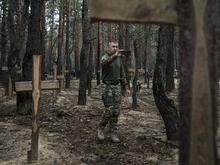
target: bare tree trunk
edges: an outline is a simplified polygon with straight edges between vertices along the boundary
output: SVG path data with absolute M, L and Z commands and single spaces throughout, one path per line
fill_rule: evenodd
M 59 20 L 58 36 L 58 55 L 57 62 L 58 70 L 58 74 L 61 74 L 61 70 L 62 66 L 64 66 L 65 63 L 64 58 L 63 48 L 64 32 L 64 18 L 63 20 L 64 16 L 64 0 L 60 0 L 61 4 L 60 2 Z
M 138 48 L 137 43 L 138 45 L 137 40 L 134 40 L 134 47 L 135 63 L 135 70 L 134 77 L 132 85 L 133 90 L 132 95 L 133 100 L 132 104 L 132 108 L 135 110 L 136 110 L 138 106 L 137 98 L 137 94 L 138 90 L 137 92 L 138 88 L 137 90 L 138 73 L 138 65 L 139 61 L 138 57 L 139 58 L 138 54 L 138 50 L 137 50 Z
M 125 60 L 124 67 L 125 71 L 126 79 L 128 83 L 129 88 L 130 88 L 130 84 L 131 78 L 129 72 L 129 68 L 131 68 L 131 55 L 130 53 L 125 55 Z M 130 44 L 129 29 L 129 25 L 127 24 L 125 24 L 125 33 L 124 40 L 125 42 L 124 49 L 129 50 L 130 48 Z
M 109 42 L 112 41 L 112 24 L 110 23 L 108 23 L 108 40 Z
M 70 0 L 66 0 L 66 4 L 67 8 L 66 13 L 66 45 L 65 49 L 66 59 L 66 65 L 68 73 L 67 71 L 66 75 L 66 82 L 65 87 L 68 88 L 70 87 L 71 73 L 71 61 L 69 47 L 69 24 L 70 8 Z
M 10 48 L 9 54 L 8 57 L 8 63 L 9 73 L 12 79 L 13 86 L 14 86 L 14 82 L 19 81 L 21 80 L 21 76 L 23 76 L 17 71 L 21 71 L 21 60 L 24 55 L 24 51 L 26 38 L 26 31 L 27 23 L 29 16 L 29 10 L 30 0 L 24 0 L 24 3 L 21 11 L 15 11 L 14 8 L 18 9 L 21 7 L 15 7 L 14 1 L 13 0 L 9 0 L 8 17 L 8 21 L 9 29 L 8 27 L 9 32 Z M 16 12 L 18 18 L 22 17 L 20 18 L 22 19 L 17 19 L 16 21 L 14 16 Z M 17 94 L 17 99 L 19 99 L 19 94 Z M 17 22 L 17 24 L 15 27 L 15 22 Z M 20 3 L 17 3 L 17 5 L 20 5 Z M 22 15 L 21 13 L 22 11 Z
M 160 27 L 159 34 L 159 42 L 157 56 L 155 68 L 154 72 L 153 85 L 153 93 L 156 105 L 162 117 L 165 124 L 167 138 L 170 140 L 176 140 L 178 139 L 179 119 L 177 112 L 177 110 L 174 104 L 174 101 L 170 99 L 166 96 L 165 89 L 165 75 L 167 63 L 168 47 L 167 45 L 172 43 L 169 43 L 169 40 L 167 40 L 167 33 L 169 33 L 170 29 L 170 25 L 162 25 L 164 26 Z
M 42 75 L 41 78 L 43 80 L 45 80 L 46 76 L 45 74 L 48 69 L 47 67 L 48 65 L 46 59 L 46 39 L 45 41 L 46 33 L 46 27 L 45 12 L 45 1 L 43 0 L 41 0 L 41 10 L 40 8 L 41 12 L 41 25 L 40 23 L 41 27 L 41 37 L 40 35 L 41 39 L 40 38 L 41 42 L 41 49 L 42 55 L 41 53 L 42 57 L 42 68 L 41 70 L 43 74 L 40 75 Z
M 47 65 L 48 63 L 47 72 L 49 73 L 51 71 L 52 65 L 55 61 L 55 55 L 53 53 L 53 46 L 54 30 L 54 21 L 55 5 L 55 0 L 53 0 L 49 3 L 51 4 L 50 9 L 50 20 L 49 24 L 50 28 L 49 35 L 49 47 L 48 45 L 49 49 L 48 47 L 49 51 L 47 52 L 49 52 L 45 59 L 46 59 Z
M 28 32 L 28 39 L 27 44 L 26 51 L 23 62 L 22 66 L 23 68 L 23 80 L 27 81 L 31 81 L 32 79 L 32 69 L 33 63 L 32 56 L 35 55 L 40 55 L 43 53 L 41 49 L 42 48 L 41 33 L 41 22 L 40 24 L 41 18 L 41 3 L 40 1 L 32 0 L 31 3 L 31 12 L 29 25 Z M 22 96 L 20 97 L 18 97 L 17 104 L 18 113 L 25 114 L 29 114 L 31 113 L 32 105 L 32 96 L 30 92 L 22 92 Z
M 92 89 L 92 82 L 93 68 L 93 63 L 92 65 L 93 61 L 93 46 L 91 42 L 90 45 L 89 52 L 89 56 L 88 71 L 87 78 L 87 82 L 88 96 L 92 96 L 91 95 L 92 90 L 91 92 Z
M 1 33 L 1 54 L 0 69 L 1 71 L 1 67 L 6 66 L 7 64 L 7 40 L 8 42 L 7 37 L 7 32 L 6 27 L 7 21 L 6 16 L 7 0 L 3 0 L 2 4 L 3 6 L 3 14 L 2 18 Z
M 88 65 L 89 49 L 90 39 L 89 41 L 90 33 L 90 25 L 88 15 L 88 0 L 83 0 L 82 15 L 82 25 L 83 39 L 83 43 L 80 56 L 80 76 L 79 92 L 78 103 L 80 105 L 86 105 L 86 95 L 87 77 L 88 72 L 87 69 Z
M 99 21 L 98 26 L 98 40 L 97 44 L 98 42 L 97 53 L 97 58 L 96 63 L 97 61 L 96 66 L 96 73 L 97 85 L 100 85 L 100 80 L 101 78 L 100 75 L 101 77 L 100 73 L 101 75 L 100 71 L 101 73 L 100 68 L 100 62 L 101 52 L 102 38 L 100 30 L 101 30 L 101 24 Z
M 173 46 L 174 40 L 174 27 L 169 27 L 171 28 L 169 32 L 169 34 L 167 34 L 167 41 L 168 39 L 170 44 L 167 46 L 169 46 L 168 51 L 167 59 L 166 76 L 166 90 L 167 92 L 171 92 L 175 87 L 174 80 L 174 65 L 175 67 L 174 60 L 174 44 Z
M 75 23 L 75 41 L 74 43 L 75 49 L 74 48 L 75 52 L 74 50 L 75 57 L 75 71 L 76 77 L 78 80 L 80 73 L 80 4 L 79 0 L 77 0 L 76 7 Z
M 151 47 L 150 38 L 151 26 L 149 25 L 145 25 L 145 46 L 144 55 L 145 53 L 144 58 L 144 72 L 145 70 L 144 78 L 144 82 L 147 83 L 147 88 L 149 89 L 150 80 L 150 76 L 149 69 L 147 64 L 148 62 L 148 58 L 150 57 Z
M 119 23 L 119 46 L 120 48 L 124 48 L 125 45 L 124 40 L 124 30 L 125 32 L 124 28 L 124 24 L 123 23 Z

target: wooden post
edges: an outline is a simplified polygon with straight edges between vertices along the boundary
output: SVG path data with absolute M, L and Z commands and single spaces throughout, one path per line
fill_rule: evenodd
M 196 32 L 195 39 L 196 43 L 195 47 L 194 64 L 192 86 L 192 103 L 191 122 L 192 120 L 190 134 L 191 135 L 190 140 L 191 144 L 190 145 L 190 165 L 198 164 L 203 165 L 207 164 L 211 165 L 215 165 L 215 148 L 214 144 L 215 136 L 212 128 L 214 123 L 213 114 L 213 102 L 214 100 L 212 96 L 211 86 L 212 82 L 210 80 L 210 61 L 208 60 L 210 55 L 208 43 L 211 44 L 213 43 L 207 42 L 209 38 L 207 36 L 207 32 L 204 27 L 211 26 L 204 21 L 204 16 L 209 14 L 207 9 L 208 3 L 207 5 L 207 0 L 202 1 L 198 3 L 196 0 L 193 1 L 195 8 L 194 10 L 195 14 Z
M 53 80 L 56 80 L 57 78 L 57 66 L 54 62 L 53 67 Z M 57 92 L 55 89 L 53 92 L 53 98 L 52 102 L 53 106 L 54 106 L 57 94 Z M 60 87 L 60 83 L 59 81 L 59 85 Z M 59 91 L 60 91 L 60 90 L 59 89 Z
M 33 71 L 32 88 L 32 96 L 33 100 L 32 111 L 32 127 L 31 144 L 31 154 L 29 156 L 31 155 L 31 161 L 39 159 L 38 158 L 38 150 L 39 132 L 39 112 L 40 90 L 41 72 L 41 56 L 39 55 L 34 55 L 33 58 Z M 28 160 L 30 160 L 29 157 Z
M 60 91 L 64 89 L 64 84 L 65 70 L 65 66 L 62 66 L 61 71 L 61 77 L 64 77 L 60 79 Z
M 56 90 L 60 89 L 60 86 L 58 80 L 53 80 L 41 81 L 41 56 L 39 55 L 34 55 L 33 58 L 33 78 L 31 83 L 31 81 L 21 82 L 16 82 L 15 84 L 15 88 L 16 92 L 27 91 L 32 91 L 33 104 L 32 107 L 32 126 L 31 145 L 31 149 L 32 150 L 28 151 L 27 156 L 28 163 L 30 163 L 37 160 L 38 158 L 38 150 L 39 130 L 39 114 L 40 100 L 40 96 L 41 90 Z M 55 76 L 54 76 L 56 79 L 56 72 L 54 72 Z
M 53 79 L 56 80 L 57 78 L 57 65 L 55 64 L 53 64 Z

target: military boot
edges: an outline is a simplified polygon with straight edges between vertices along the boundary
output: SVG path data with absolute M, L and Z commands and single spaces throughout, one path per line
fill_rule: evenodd
M 111 133 L 110 137 L 113 143 L 119 143 L 120 141 L 119 137 L 118 137 L 117 133 L 113 132 L 114 133 Z
M 105 129 L 99 128 L 98 129 L 97 133 L 98 131 L 97 136 L 98 140 L 103 141 L 105 139 L 104 130 Z

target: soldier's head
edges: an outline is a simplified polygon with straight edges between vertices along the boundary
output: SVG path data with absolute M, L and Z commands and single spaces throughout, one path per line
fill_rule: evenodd
M 109 42 L 108 51 L 108 52 L 110 55 L 115 54 L 118 49 L 119 49 L 118 46 L 118 42 L 112 41 L 113 42 Z

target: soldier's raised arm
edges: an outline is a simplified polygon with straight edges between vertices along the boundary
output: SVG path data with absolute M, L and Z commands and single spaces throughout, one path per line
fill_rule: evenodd
M 113 60 L 116 56 L 114 55 L 110 56 L 106 54 L 102 57 L 101 61 L 101 65 L 104 66 L 109 65 Z

